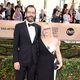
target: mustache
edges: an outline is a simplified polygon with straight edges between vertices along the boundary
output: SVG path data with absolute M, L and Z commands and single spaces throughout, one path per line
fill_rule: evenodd
M 35 18 L 32 16 L 28 16 L 28 19 L 30 17 Z
M 37 16 L 33 17 L 35 16 L 26 16 L 26 19 L 29 21 L 35 21 L 36 17 Z

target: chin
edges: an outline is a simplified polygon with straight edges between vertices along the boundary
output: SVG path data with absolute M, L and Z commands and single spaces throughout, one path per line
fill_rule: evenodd
M 49 36 L 49 34 L 45 34 L 45 36 Z
M 34 20 L 35 19 L 31 18 L 26 19 L 30 22 L 34 22 Z
M 35 20 L 31 19 L 30 18 L 29 22 L 33 22 Z

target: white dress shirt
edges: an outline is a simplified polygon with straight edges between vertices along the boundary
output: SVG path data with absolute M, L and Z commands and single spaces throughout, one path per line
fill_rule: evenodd
M 35 27 L 34 26 L 30 26 L 29 28 L 28 23 L 30 22 L 26 21 L 26 23 L 28 30 L 31 41 L 33 43 L 36 33 L 35 31 Z

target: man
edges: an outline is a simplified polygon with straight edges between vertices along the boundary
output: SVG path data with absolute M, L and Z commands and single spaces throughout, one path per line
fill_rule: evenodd
M 16 24 L 14 32 L 14 38 L 13 53 L 13 57 L 14 67 L 16 71 L 16 80 L 24 80 L 26 72 L 27 72 L 27 80 L 33 80 L 35 79 L 34 75 L 35 77 L 35 67 L 37 62 L 38 52 L 38 40 L 40 39 L 41 29 L 41 28 L 38 24 L 34 23 L 36 15 L 36 10 L 34 6 L 33 5 L 29 5 L 25 10 L 25 12 L 26 20 L 24 22 L 17 24 Z
M 17 7 L 20 8 L 20 11 L 23 16 L 23 21 L 24 19 L 24 13 L 23 8 L 20 1 L 21 0 L 17 1 L 17 5 L 15 6 L 15 10 Z

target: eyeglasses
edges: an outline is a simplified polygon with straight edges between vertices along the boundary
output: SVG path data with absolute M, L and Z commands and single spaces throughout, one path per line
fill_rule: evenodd
M 30 13 L 35 14 L 37 14 L 35 12 L 27 11 L 27 13 L 32 14 Z

